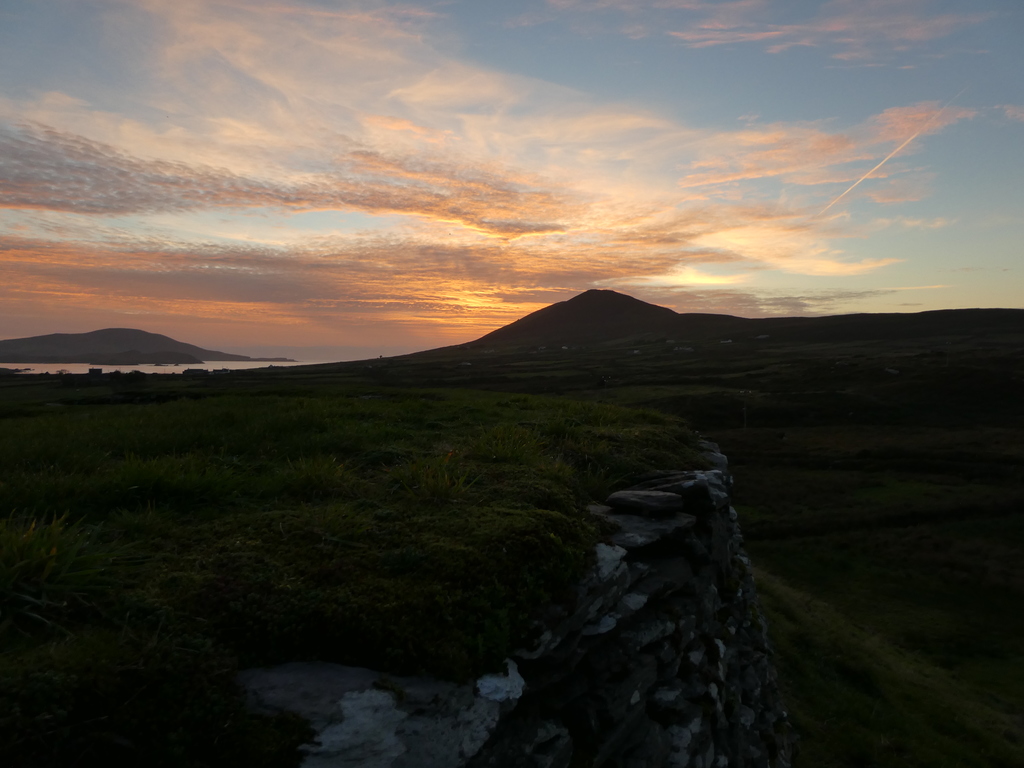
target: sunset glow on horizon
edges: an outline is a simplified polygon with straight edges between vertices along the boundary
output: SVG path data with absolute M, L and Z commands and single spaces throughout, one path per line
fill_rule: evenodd
M 998 0 L 813 0 L 536 0 L 521 3 L 294 0 L 49 0 L 0 2 L 0 338 L 132 326 L 216 349 L 260 352 L 313 346 L 394 353 L 468 341 L 542 307 L 591 288 L 611 288 L 678 310 L 753 316 L 907 311 L 978 306 L 1023 307 L 1024 177 L 1024 7 Z

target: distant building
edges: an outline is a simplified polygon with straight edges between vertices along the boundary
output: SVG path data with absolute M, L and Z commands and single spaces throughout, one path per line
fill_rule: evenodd
M 97 378 L 102 376 L 103 370 L 100 366 L 95 368 L 91 367 L 88 370 L 88 376 L 92 378 Z

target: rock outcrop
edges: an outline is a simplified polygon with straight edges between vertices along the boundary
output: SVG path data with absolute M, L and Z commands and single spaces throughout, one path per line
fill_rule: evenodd
M 306 768 L 365 766 L 372 768 L 567 768 L 571 764 L 613 768 L 789 768 L 795 739 L 777 688 L 771 648 L 730 493 L 727 462 L 713 443 L 703 445 L 714 470 L 652 472 L 633 488 L 611 495 L 606 505 L 592 505 L 589 512 L 604 520 L 610 535 L 596 548 L 594 565 L 578 585 L 572 604 L 546 606 L 532 646 L 515 652 L 504 674 L 488 675 L 462 686 L 425 678 L 398 678 L 334 664 L 294 664 L 244 671 L 239 677 L 255 708 L 267 712 L 292 711 L 309 720 L 318 736 L 306 749 Z

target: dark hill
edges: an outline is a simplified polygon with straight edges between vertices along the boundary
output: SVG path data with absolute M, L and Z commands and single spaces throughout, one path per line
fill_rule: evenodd
M 532 313 L 479 339 L 477 343 L 512 346 L 597 343 L 652 333 L 668 332 L 680 315 L 670 309 L 650 304 L 626 295 L 608 290 L 589 290 L 571 299 L 554 304 Z
M 596 344 L 645 338 L 671 337 L 681 341 L 733 337 L 737 340 L 765 335 L 782 341 L 816 343 L 833 343 L 873 340 L 891 340 L 933 337 L 979 337 L 1019 335 L 1024 343 L 1024 309 L 969 309 L 939 310 L 916 313 L 866 313 L 820 317 L 744 318 L 727 315 L 676 312 L 609 290 L 589 290 L 569 300 L 548 306 L 480 338 L 472 345 L 514 347 L 577 344 Z
M 1024 334 L 1024 309 L 989 309 L 971 308 L 967 309 L 935 310 L 916 313 L 867 313 L 818 317 L 765 318 L 749 321 L 757 334 L 766 334 L 790 341 L 817 342 L 843 342 L 877 340 L 892 340 L 934 337 L 986 337 Z
M 205 349 L 164 336 L 135 329 L 123 329 L 113 328 L 78 334 L 53 334 L 16 339 L 0 340 L 0 362 L 33 363 L 87 363 L 117 365 L 149 363 L 195 363 L 217 361 L 260 361 L 269 359 L 255 358 Z

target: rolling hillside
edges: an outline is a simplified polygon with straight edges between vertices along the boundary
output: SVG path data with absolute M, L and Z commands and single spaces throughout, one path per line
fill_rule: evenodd
M 206 349 L 176 340 L 164 335 L 133 329 L 113 328 L 78 334 L 55 334 L 0 341 L 0 362 L 21 363 L 87 363 L 121 365 L 150 363 L 185 364 L 218 361 L 282 361 L 282 358 L 255 358 Z
M 617 342 L 670 337 L 682 341 L 732 337 L 753 338 L 766 335 L 776 341 L 818 343 L 954 337 L 996 337 L 1019 336 L 1024 343 L 1024 309 L 960 309 L 907 313 L 854 314 L 819 317 L 746 318 L 704 313 L 679 313 L 609 290 L 589 290 L 569 300 L 548 306 L 494 331 L 473 342 L 470 346 L 518 347 L 564 345 L 598 345 Z

